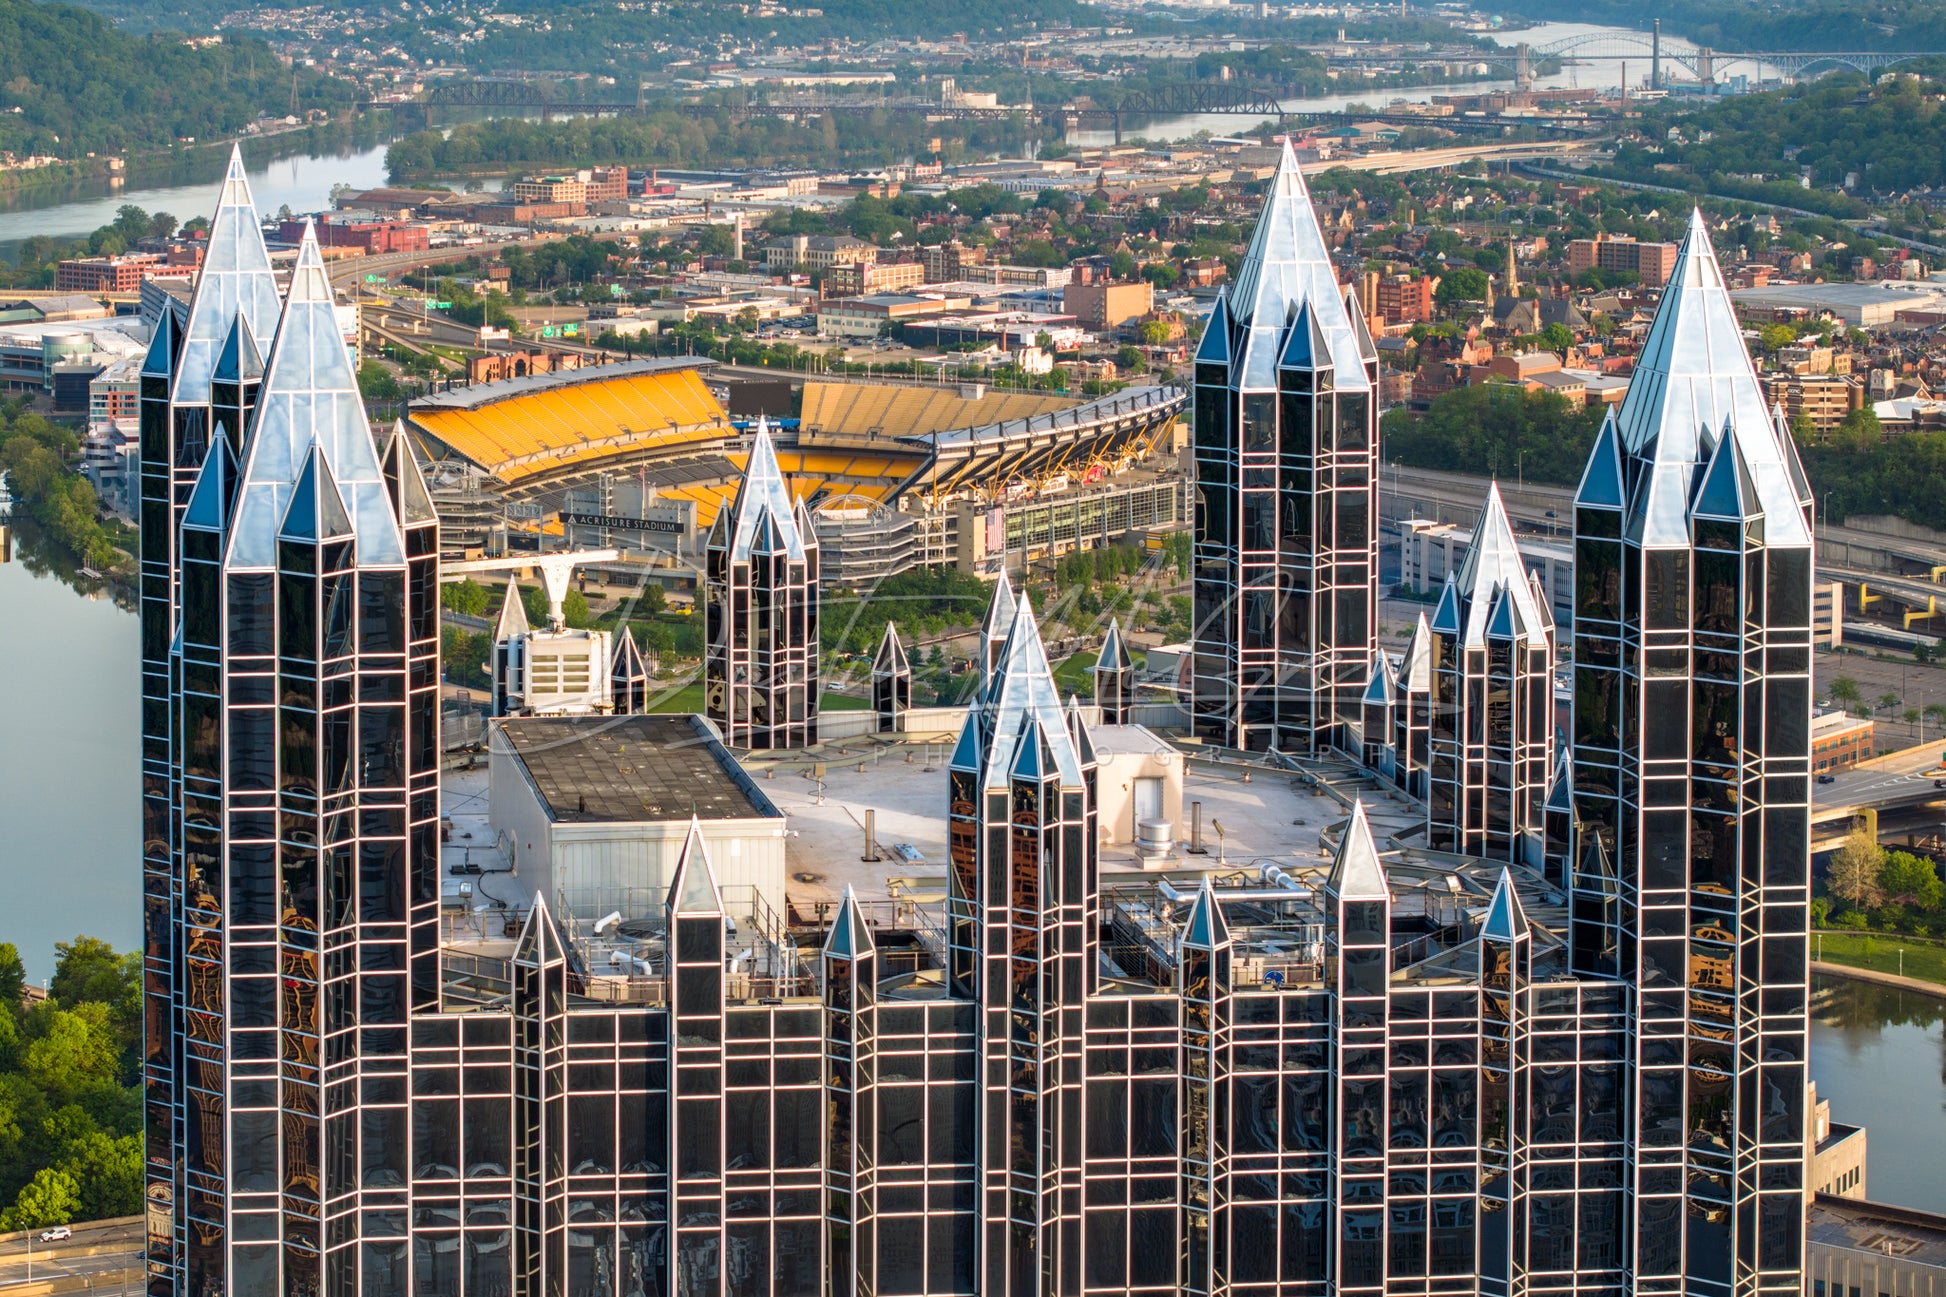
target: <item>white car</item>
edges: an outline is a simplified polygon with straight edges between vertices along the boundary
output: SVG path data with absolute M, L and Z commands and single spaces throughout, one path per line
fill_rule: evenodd
M 67 1240 L 73 1238 L 73 1230 L 67 1226 L 57 1226 L 42 1231 L 39 1235 L 39 1241 L 46 1243 Z

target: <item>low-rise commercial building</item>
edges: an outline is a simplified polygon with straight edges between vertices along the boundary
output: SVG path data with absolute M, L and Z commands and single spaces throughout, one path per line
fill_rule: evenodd
M 1873 721 L 1869 718 L 1853 717 L 1841 710 L 1824 713 L 1813 717 L 1811 728 L 1811 760 L 1814 773 L 1826 773 L 1850 768 L 1873 755 Z
M 1063 309 L 1070 314 L 1084 327 L 1099 333 L 1119 328 L 1148 314 L 1154 309 L 1153 287 L 1147 280 L 1127 283 L 1069 284 L 1063 296 Z

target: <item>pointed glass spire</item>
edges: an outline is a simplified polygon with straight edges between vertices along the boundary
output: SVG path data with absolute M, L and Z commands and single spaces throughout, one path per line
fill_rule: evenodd
M 1329 251 L 1289 141 L 1284 141 L 1277 174 L 1269 182 L 1265 205 L 1236 277 L 1228 307 L 1243 332 L 1241 373 L 1233 375 L 1233 386 L 1258 390 L 1274 390 L 1284 331 L 1301 305 L 1309 304 L 1341 388 L 1362 388 L 1368 385 L 1361 350 L 1332 267 Z M 1313 364 L 1323 367 L 1322 355 Z
M 1227 306 L 1227 291 L 1220 289 L 1216 304 L 1209 318 L 1195 357 L 1195 363 L 1228 366 L 1231 360 L 1231 318 Z
M 1363 900 L 1391 900 L 1385 872 L 1376 848 L 1361 799 L 1355 801 L 1327 881 L 1327 887 L 1340 901 Z
M 1545 810 L 1571 812 L 1572 796 L 1572 772 L 1569 746 L 1565 743 L 1558 743 L 1556 767 L 1545 800 Z
M 1726 428 L 1740 445 L 1755 496 L 1768 523 L 1767 544 L 1808 545 L 1809 533 L 1772 414 L 1746 349 L 1726 283 L 1716 259 L 1700 210 L 1695 210 L 1617 418 L 1622 449 L 1647 461 L 1647 478 L 1636 491 L 1627 531 L 1646 546 L 1679 547 L 1690 544 L 1686 514 L 1691 476 L 1704 459 L 1701 431 Z
M 270 340 L 278 330 L 280 306 L 278 289 L 244 170 L 239 148 L 234 147 L 210 226 L 203 263 L 199 269 L 175 372 L 172 401 L 181 405 L 206 404 L 217 355 L 236 317 L 243 316 L 258 342 Z
M 1010 773 L 1013 778 L 1033 782 L 1040 782 L 1046 768 L 1044 756 L 1045 743 L 1038 719 L 1030 714 L 1020 732 Z
M 1534 610 L 1539 618 L 1539 629 L 1550 634 L 1556 627 L 1549 596 L 1543 587 L 1538 572 L 1530 570 L 1528 574 L 1528 582 Z
M 1210 879 L 1204 875 L 1184 929 L 1182 944 L 1185 949 L 1214 951 L 1229 943 L 1229 933 Z
M 1773 421 L 1778 439 L 1785 452 L 1785 465 L 1801 506 L 1808 514 L 1814 503 L 1814 494 L 1803 469 L 1800 455 L 1783 409 L 1779 406 L 1773 408 Z
M 646 682 L 648 675 L 647 667 L 633 634 L 627 623 L 623 622 L 616 631 L 615 646 L 610 663 L 611 685 L 619 710 L 632 692 Z
M 874 676 L 890 676 L 910 673 L 910 664 L 897 632 L 895 623 L 888 621 L 873 663 L 872 672 Z
M 668 905 L 672 916 L 721 916 L 725 911 L 714 875 L 699 819 L 693 816 L 675 868 L 668 894 Z
M 1457 640 L 1461 629 L 1460 602 L 1455 576 L 1449 572 L 1430 624 L 1433 634 Z
M 514 577 L 509 576 L 502 606 L 497 621 L 494 636 L 496 642 L 503 642 L 529 634 L 531 629 L 521 592 Z
M 985 768 L 985 755 L 981 740 L 979 708 L 969 708 L 949 763 L 952 770 L 979 772 Z
M 181 329 L 174 306 L 165 305 L 154 329 L 141 371 L 141 376 L 151 378 L 167 378 L 173 373 L 182 339 Z
M 1529 935 L 1529 924 L 1518 897 L 1509 869 L 1503 867 L 1479 934 L 1484 941 L 1513 942 Z
M 1700 479 L 1691 511 L 1693 516 L 1737 522 L 1761 515 L 1761 506 L 1754 493 L 1738 440 L 1727 431 L 1718 443 Z
M 1627 505 L 1618 429 L 1612 407 L 1604 419 L 1575 497 L 1575 507 L 1619 511 Z
M 438 522 L 438 515 L 409 437 L 401 421 L 395 419 L 383 455 L 386 475 L 396 494 L 396 507 L 401 524 L 408 527 Z
M 1017 602 L 1006 570 L 1003 566 L 994 585 L 988 609 L 982 624 L 983 637 L 990 641 L 1004 641 L 1011 630 L 1017 608 Z
M 1083 765 L 1064 725 L 1060 692 L 1053 676 L 1029 596 L 1020 594 L 1012 626 L 980 706 L 985 710 L 990 755 L 987 760 L 985 787 L 1005 788 L 1011 772 L 1008 764 L 1016 754 L 1019 736 L 1032 721 L 1058 772 L 1062 788 L 1083 787 Z
M 1132 658 L 1123 641 L 1119 626 L 1119 618 L 1113 618 L 1102 644 L 1095 671 L 1126 671 L 1133 668 Z
M 567 949 L 542 893 L 537 890 L 526 921 L 516 942 L 513 963 L 528 967 L 546 967 L 563 962 L 567 956 Z
M 759 418 L 744 475 L 733 507 L 732 560 L 746 560 L 756 553 L 783 553 L 792 559 L 804 559 L 807 546 L 815 546 L 815 537 L 802 532 L 797 521 L 798 512 L 778 463 L 766 418 Z
M 262 358 L 248 323 L 243 315 L 237 314 L 216 359 L 212 375 L 213 381 L 234 385 L 257 381 L 262 377 L 264 371 Z
M 823 954 L 828 958 L 854 960 L 875 953 L 875 945 L 868 926 L 859 910 L 853 887 L 847 884 L 823 947 Z
M 1287 339 L 1279 361 L 1279 368 L 1301 371 L 1308 371 L 1331 368 L 1332 362 L 1329 348 L 1308 300 L 1299 305 L 1297 317 L 1288 331 Z
M 308 448 L 314 441 L 324 452 L 356 534 L 360 565 L 395 566 L 404 564 L 403 539 L 335 309 L 334 298 L 314 232 L 308 225 L 297 255 L 289 296 L 265 370 L 246 451 L 227 560 L 232 567 L 266 569 L 275 566 L 274 541 Z
M 305 460 L 278 531 L 278 539 L 314 543 L 351 537 L 355 532 L 322 447 L 314 442 L 308 449 Z
M 1069 735 L 1075 745 L 1080 761 L 1084 766 L 1096 763 L 1097 757 L 1077 695 L 1070 693 L 1065 714 L 1065 719 Z
M 1401 689 L 1408 692 L 1427 693 L 1431 689 L 1432 663 L 1431 629 L 1426 615 L 1423 610 L 1418 613 L 1415 625 L 1407 641 L 1397 678 Z
M 1394 700 L 1395 682 L 1389 657 L 1381 648 L 1374 651 L 1366 689 L 1362 701 L 1367 705 L 1390 706 Z
M 1378 352 L 1361 305 L 1357 299 L 1357 287 L 1347 285 L 1344 297 L 1347 315 L 1351 322 L 1361 357 L 1366 361 L 1378 360 Z
M 1530 578 L 1511 529 L 1497 481 L 1492 481 L 1470 544 L 1461 563 L 1457 584 L 1466 608 L 1463 643 L 1477 644 L 1490 632 L 1488 622 L 1500 597 L 1512 605 L 1504 616 L 1512 628 L 1499 632 L 1502 638 L 1541 633 L 1543 618 L 1535 606 Z
M 225 428 L 218 424 L 209 454 L 205 457 L 181 524 L 187 528 L 220 533 L 227 527 L 235 490 L 237 465 Z

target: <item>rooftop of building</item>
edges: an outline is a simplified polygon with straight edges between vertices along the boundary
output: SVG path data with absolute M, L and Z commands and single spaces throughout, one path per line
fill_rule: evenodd
M 1946 1215 L 1820 1193 L 1807 1213 L 1807 1239 L 1813 1244 L 1868 1252 L 1908 1264 L 1946 1267 Z
M 1739 304 L 1815 309 L 1822 306 L 1865 306 L 1892 302 L 1900 305 L 1921 306 L 1940 299 L 1946 292 L 1946 285 L 1923 281 L 1869 281 L 1779 285 L 1732 290 L 1730 296 Z
M 499 731 L 558 823 L 670 821 L 695 816 L 707 820 L 777 817 L 782 813 L 743 772 L 705 721 L 692 715 L 661 714 L 599 717 L 508 718 Z
M 1066 396 L 1004 391 L 981 387 L 925 387 L 810 381 L 804 385 L 801 426 L 804 431 L 846 436 L 921 435 L 1047 413 L 1073 406 L 1077 401 Z

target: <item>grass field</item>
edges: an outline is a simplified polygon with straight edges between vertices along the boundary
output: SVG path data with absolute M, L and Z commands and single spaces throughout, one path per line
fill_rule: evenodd
M 694 713 L 704 711 L 703 686 L 699 683 L 692 683 L 654 700 L 649 710 L 659 713 Z M 827 691 L 822 696 L 819 707 L 824 711 L 846 711 L 867 710 L 869 705 L 866 700 Z
M 1946 985 L 1946 948 L 1889 934 L 1834 933 L 1827 931 L 1811 935 L 1810 944 L 1812 958 L 1832 963 L 1896 974 Z

